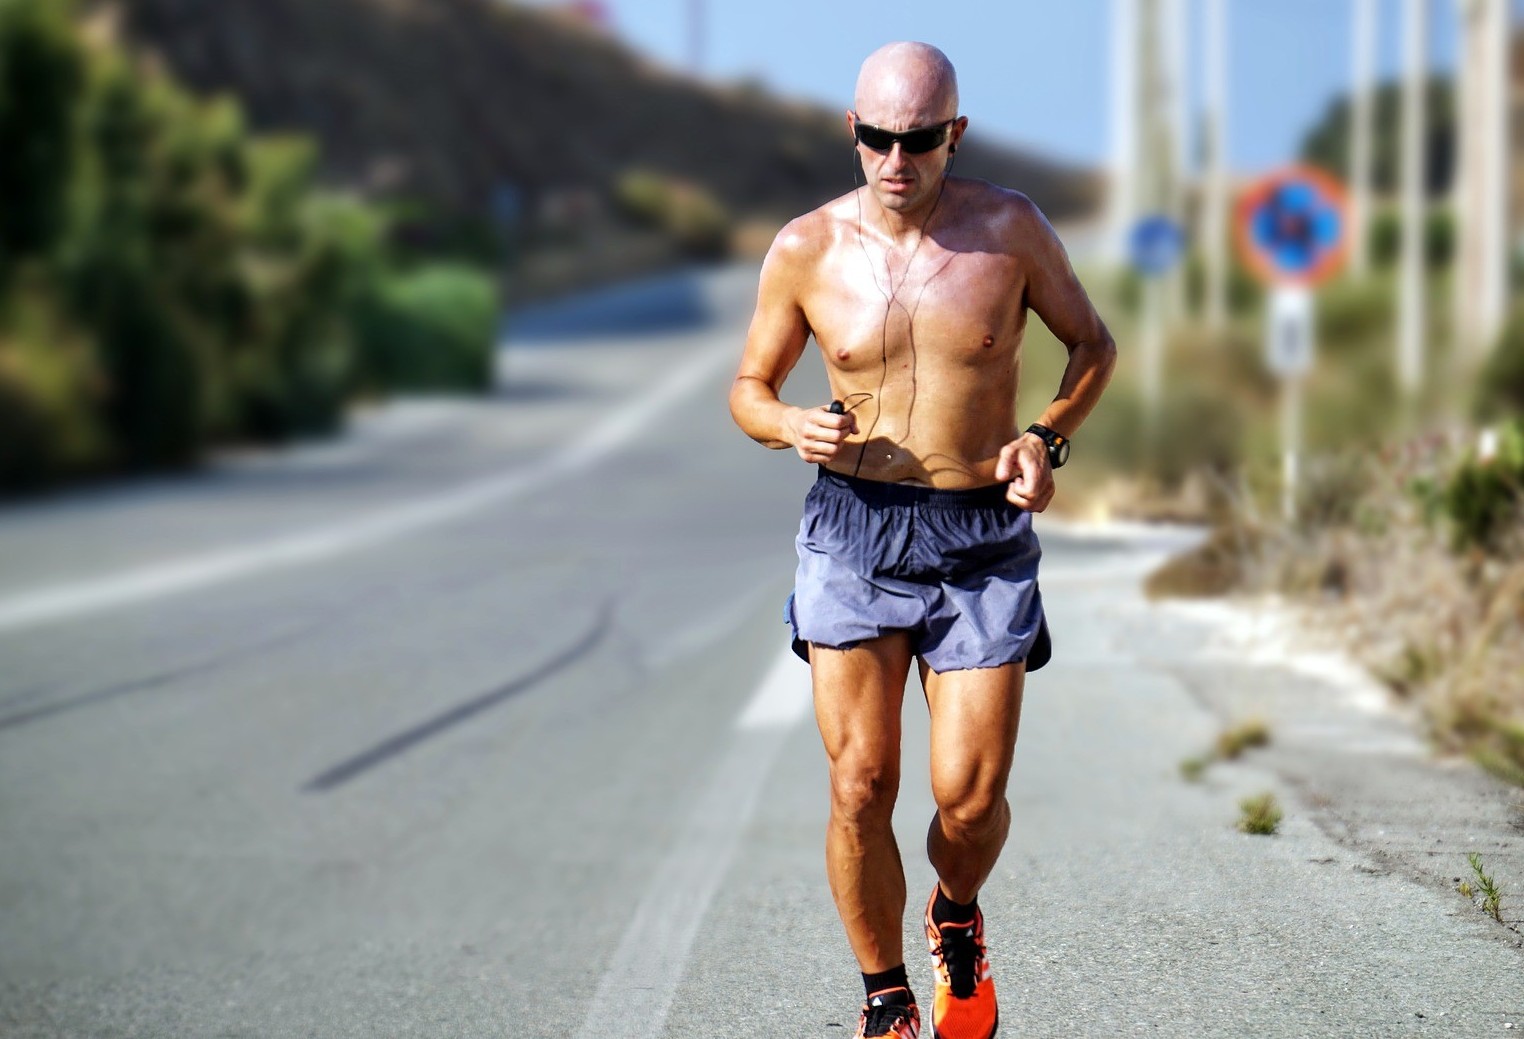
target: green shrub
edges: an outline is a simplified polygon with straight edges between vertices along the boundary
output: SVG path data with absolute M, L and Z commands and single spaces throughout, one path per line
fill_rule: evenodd
M 1317 312 L 1316 324 L 1318 341 L 1334 352 L 1347 345 L 1367 342 L 1374 337 L 1390 335 L 1395 320 L 1396 304 L 1394 288 L 1388 279 L 1372 278 L 1363 280 L 1341 279 L 1319 291 L 1316 298 Z
M 6 271 L 17 259 L 41 255 L 54 246 L 66 223 L 70 172 L 75 162 L 74 116 L 85 79 L 85 57 L 69 20 L 71 5 L 53 0 L 0 0 L 0 288 L 4 287 Z
M 193 464 L 211 443 L 251 439 L 268 441 L 333 430 L 356 388 L 480 388 L 488 384 L 496 310 L 491 279 L 466 267 L 424 269 L 395 275 L 386 218 L 373 206 L 317 190 L 318 153 L 310 141 L 292 137 L 252 138 L 235 100 L 201 100 L 117 50 L 81 44 L 69 0 L 0 0 L 0 336 L 0 488 L 22 487 L 97 468 L 142 469 Z M 668 203 L 680 227 L 693 220 L 680 191 Z M 356 327 L 367 322 L 367 352 L 362 354 Z
M 1388 267 L 1396 263 L 1400 257 L 1402 236 L 1402 219 L 1400 207 L 1389 206 L 1376 211 L 1367 230 L 1369 255 L 1373 264 L 1378 267 Z M 1456 237 L 1454 215 L 1449 207 L 1431 207 L 1426 210 L 1424 237 L 1426 262 L 1433 267 L 1447 266 L 1453 258 Z
M 1226 291 L 1226 300 L 1228 312 L 1233 315 L 1250 314 L 1261 304 L 1264 294 L 1263 287 L 1238 260 L 1236 255 L 1229 251 Z M 1205 312 L 1206 280 L 1206 266 L 1204 256 L 1199 252 L 1192 252 L 1186 261 L 1185 271 L 1187 302 L 1193 313 L 1201 314 Z M 1134 296 L 1133 305 L 1138 301 Z
M 633 170 L 621 177 L 615 187 L 614 197 L 617 206 L 629 219 L 641 225 L 658 228 L 665 226 L 669 192 L 667 179 L 652 172 L 641 170 Z
M 1498 551 L 1506 546 L 1510 536 L 1517 536 L 1524 506 L 1524 418 L 1505 425 L 1498 431 L 1498 446 L 1494 457 L 1485 460 L 1472 453 L 1455 468 L 1442 494 L 1441 506 L 1451 525 L 1453 546 L 1459 551 L 1473 547 L 1488 551 Z
M 51 483 L 64 475 L 77 474 L 104 466 L 107 449 L 96 406 L 101 387 L 98 366 L 85 338 L 68 324 L 52 301 L 32 291 L 16 297 L 0 316 L 0 489 L 31 489 Z
M 636 170 L 625 174 L 615 185 L 614 198 L 617 207 L 630 219 L 639 224 L 659 229 L 671 235 L 686 252 L 693 256 L 718 257 L 728 253 L 732 221 L 722 204 L 702 188 L 691 183 L 645 170 Z
M 1517 307 L 1511 314 L 1481 374 L 1475 407 L 1478 419 L 1485 422 L 1507 415 L 1524 416 L 1524 307 Z
M 491 384 L 497 311 L 496 291 L 492 279 L 474 268 L 445 264 L 436 264 L 384 279 L 358 306 L 358 332 L 361 355 L 360 377 L 367 390 L 481 390 Z

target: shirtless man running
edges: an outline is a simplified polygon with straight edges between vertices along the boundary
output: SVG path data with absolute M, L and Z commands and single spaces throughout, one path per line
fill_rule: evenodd
M 915 657 L 930 714 L 931 783 L 936 805 L 926 849 L 938 877 L 924 919 L 936 979 L 931 1032 L 941 1039 L 989 1039 L 999 1020 L 977 897 L 1007 837 L 1011 816 L 1005 793 L 1016 740 L 1025 672 L 1046 660 L 1047 632 L 1035 579 L 1039 553 L 1030 518 L 1054 497 L 1053 469 L 1111 377 L 1116 349 L 1043 215 L 1023 194 L 947 173 L 968 120 L 960 116 L 955 71 L 942 51 L 920 43 L 894 43 L 865 60 L 847 118 L 867 184 L 791 222 L 779 233 L 763 265 L 757 306 L 729 403 L 737 425 L 754 440 L 820 465 L 797 540 L 800 562 L 789 610 L 796 646 L 810 663 L 817 719 L 829 761 L 831 798 L 825 857 L 831 890 L 868 994 L 856 1035 L 916 1039 L 921 1021 L 907 975 L 901 938 L 907 888 L 891 821 L 899 780 L 902 696 Z M 1021 343 L 1029 309 L 1067 346 L 1069 358 L 1057 395 L 1025 433 L 1015 415 Z M 812 334 L 820 346 L 836 405 L 810 407 L 785 405 L 778 394 Z

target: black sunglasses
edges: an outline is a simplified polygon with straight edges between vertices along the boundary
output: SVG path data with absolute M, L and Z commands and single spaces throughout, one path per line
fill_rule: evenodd
M 873 151 L 888 153 L 897 141 L 905 154 L 922 154 L 932 151 L 946 141 L 952 125 L 957 119 L 951 119 L 937 126 L 917 128 L 901 132 L 892 131 L 856 120 L 853 125 L 856 140 Z

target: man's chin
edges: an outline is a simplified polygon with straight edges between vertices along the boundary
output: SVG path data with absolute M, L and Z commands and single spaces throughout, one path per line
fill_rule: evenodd
M 907 193 L 878 191 L 876 195 L 881 205 L 886 209 L 897 211 L 906 211 L 914 208 L 921 199 L 921 192 L 916 191 Z

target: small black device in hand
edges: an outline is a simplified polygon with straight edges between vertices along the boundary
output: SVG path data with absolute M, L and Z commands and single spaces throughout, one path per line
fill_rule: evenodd
M 828 409 L 829 413 L 839 415 L 845 413 L 845 406 L 843 401 L 838 400 L 831 401 Z

